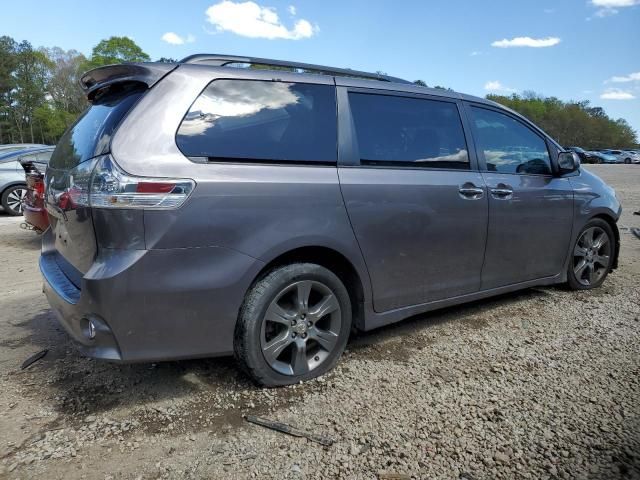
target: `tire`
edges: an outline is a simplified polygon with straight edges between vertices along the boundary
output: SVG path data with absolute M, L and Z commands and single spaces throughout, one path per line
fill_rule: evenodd
M 321 376 L 336 365 L 346 345 L 351 328 L 352 314 L 350 297 L 344 285 L 336 275 L 324 267 L 309 263 L 296 263 L 277 268 L 256 282 L 247 293 L 239 314 L 234 336 L 234 355 L 240 367 L 259 385 L 270 387 L 289 385 Z M 307 297 L 307 302 L 299 301 Z
M 22 201 L 27 190 L 26 185 L 13 185 L 4 191 L 1 198 L 1 203 L 5 213 L 14 216 L 22 215 Z
M 629 164 L 631 163 L 631 159 L 630 158 L 626 158 L 624 161 L 625 164 Z
M 606 221 L 597 218 L 589 221 L 583 228 L 577 237 L 572 250 L 567 273 L 568 286 L 574 290 L 587 290 L 600 287 L 609 273 L 616 254 L 616 248 L 615 237 L 612 229 Z

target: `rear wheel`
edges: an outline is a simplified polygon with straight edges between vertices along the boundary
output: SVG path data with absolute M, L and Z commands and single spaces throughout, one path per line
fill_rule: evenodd
M 610 271 L 616 248 L 613 232 L 608 223 L 600 219 L 592 219 L 585 226 L 578 236 L 572 254 L 572 259 L 569 263 L 568 272 L 568 284 L 572 289 L 585 290 L 600 287 Z
M 351 302 L 346 288 L 337 276 L 323 266 L 307 263 L 297 263 L 278 268 L 257 282 L 248 293 L 242 306 L 235 332 L 234 343 L 235 356 L 241 366 L 257 383 L 267 386 L 289 385 L 320 376 L 334 367 L 345 348 L 351 327 Z
M 3 208 L 6 213 L 13 216 L 22 215 L 24 198 L 27 192 L 26 186 L 22 185 L 15 185 L 5 190 L 2 195 L 1 202 Z
M 631 163 L 631 159 L 629 158 L 625 158 L 624 162 L 625 164 L 629 164 Z

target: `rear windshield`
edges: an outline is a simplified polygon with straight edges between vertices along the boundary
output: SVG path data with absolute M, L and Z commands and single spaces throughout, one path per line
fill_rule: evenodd
M 60 140 L 50 160 L 50 166 L 59 169 L 70 169 L 91 158 L 108 152 L 111 137 L 121 120 L 143 93 L 146 87 L 140 84 L 119 84 L 111 88 L 102 95 L 98 95 L 92 104 L 64 134 Z

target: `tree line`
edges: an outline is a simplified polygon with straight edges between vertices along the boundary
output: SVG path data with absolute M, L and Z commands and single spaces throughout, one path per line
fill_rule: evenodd
M 613 119 L 608 116 L 602 107 L 592 106 L 589 101 L 571 101 L 565 102 L 555 97 L 546 97 L 531 91 L 526 91 L 521 94 L 513 94 L 509 96 L 496 95 L 490 94 L 486 98 L 514 110 L 527 118 L 541 128 L 561 145 L 566 146 L 578 146 L 588 150 L 612 148 L 616 149 L 639 148 L 638 135 L 627 121 L 623 118 Z M 422 80 L 414 80 L 414 84 L 427 87 L 427 84 Z M 445 87 L 435 86 L 436 89 L 445 89 Z
M 63 133 L 88 105 L 79 84 L 80 75 L 93 68 L 115 63 L 150 61 L 150 57 L 132 40 L 126 37 L 111 37 L 98 42 L 88 58 L 76 50 L 64 50 L 60 48 L 35 48 L 27 41 L 19 42 L 8 36 L 0 36 L 0 143 L 36 143 L 55 144 Z M 591 106 L 588 101 L 564 102 L 554 97 L 545 98 L 530 91 L 520 95 L 514 94 L 510 96 L 487 95 L 489 99 L 502 104 L 524 115 L 542 128 L 562 145 L 583 147 L 588 149 L 605 148 L 629 148 L 638 146 L 638 136 L 625 119 L 611 119 L 601 107 Z M 416 85 L 427 86 L 423 80 L 415 80 Z M 158 61 L 175 61 L 174 59 L 162 57 Z
M 578 146 L 588 150 L 608 148 L 635 148 L 639 147 L 637 134 L 624 118 L 614 119 L 610 118 L 601 107 L 591 105 L 589 101 L 572 101 L 566 102 L 554 97 L 544 97 L 533 92 L 525 92 L 521 95 L 514 94 L 510 96 L 488 95 L 487 98 L 514 110 L 531 120 L 559 143 L 565 146 Z
M 150 57 L 128 37 L 113 37 L 103 40 L 94 47 L 89 58 L 75 50 L 64 50 L 58 47 L 48 48 L 35 48 L 27 41 L 18 42 L 9 36 L 1 36 L 0 41 L 0 144 L 9 143 L 34 143 L 55 144 L 64 132 L 88 105 L 78 81 L 82 74 L 90 69 L 109 64 L 126 62 L 149 61 Z

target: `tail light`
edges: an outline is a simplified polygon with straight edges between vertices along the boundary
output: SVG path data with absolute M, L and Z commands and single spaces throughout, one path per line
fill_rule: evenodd
M 38 179 L 34 184 L 33 187 L 33 192 L 35 197 L 39 199 L 43 199 L 44 197 L 44 193 L 45 189 L 44 187 L 44 183 L 42 179 Z
M 176 179 L 141 177 L 129 175 L 122 170 L 108 154 L 97 158 L 93 161 L 83 162 L 69 173 L 69 187 L 67 191 L 67 200 L 72 208 L 76 206 L 86 206 L 96 208 L 158 209 L 176 209 L 184 203 L 194 189 L 195 184 L 193 180 L 187 179 Z

